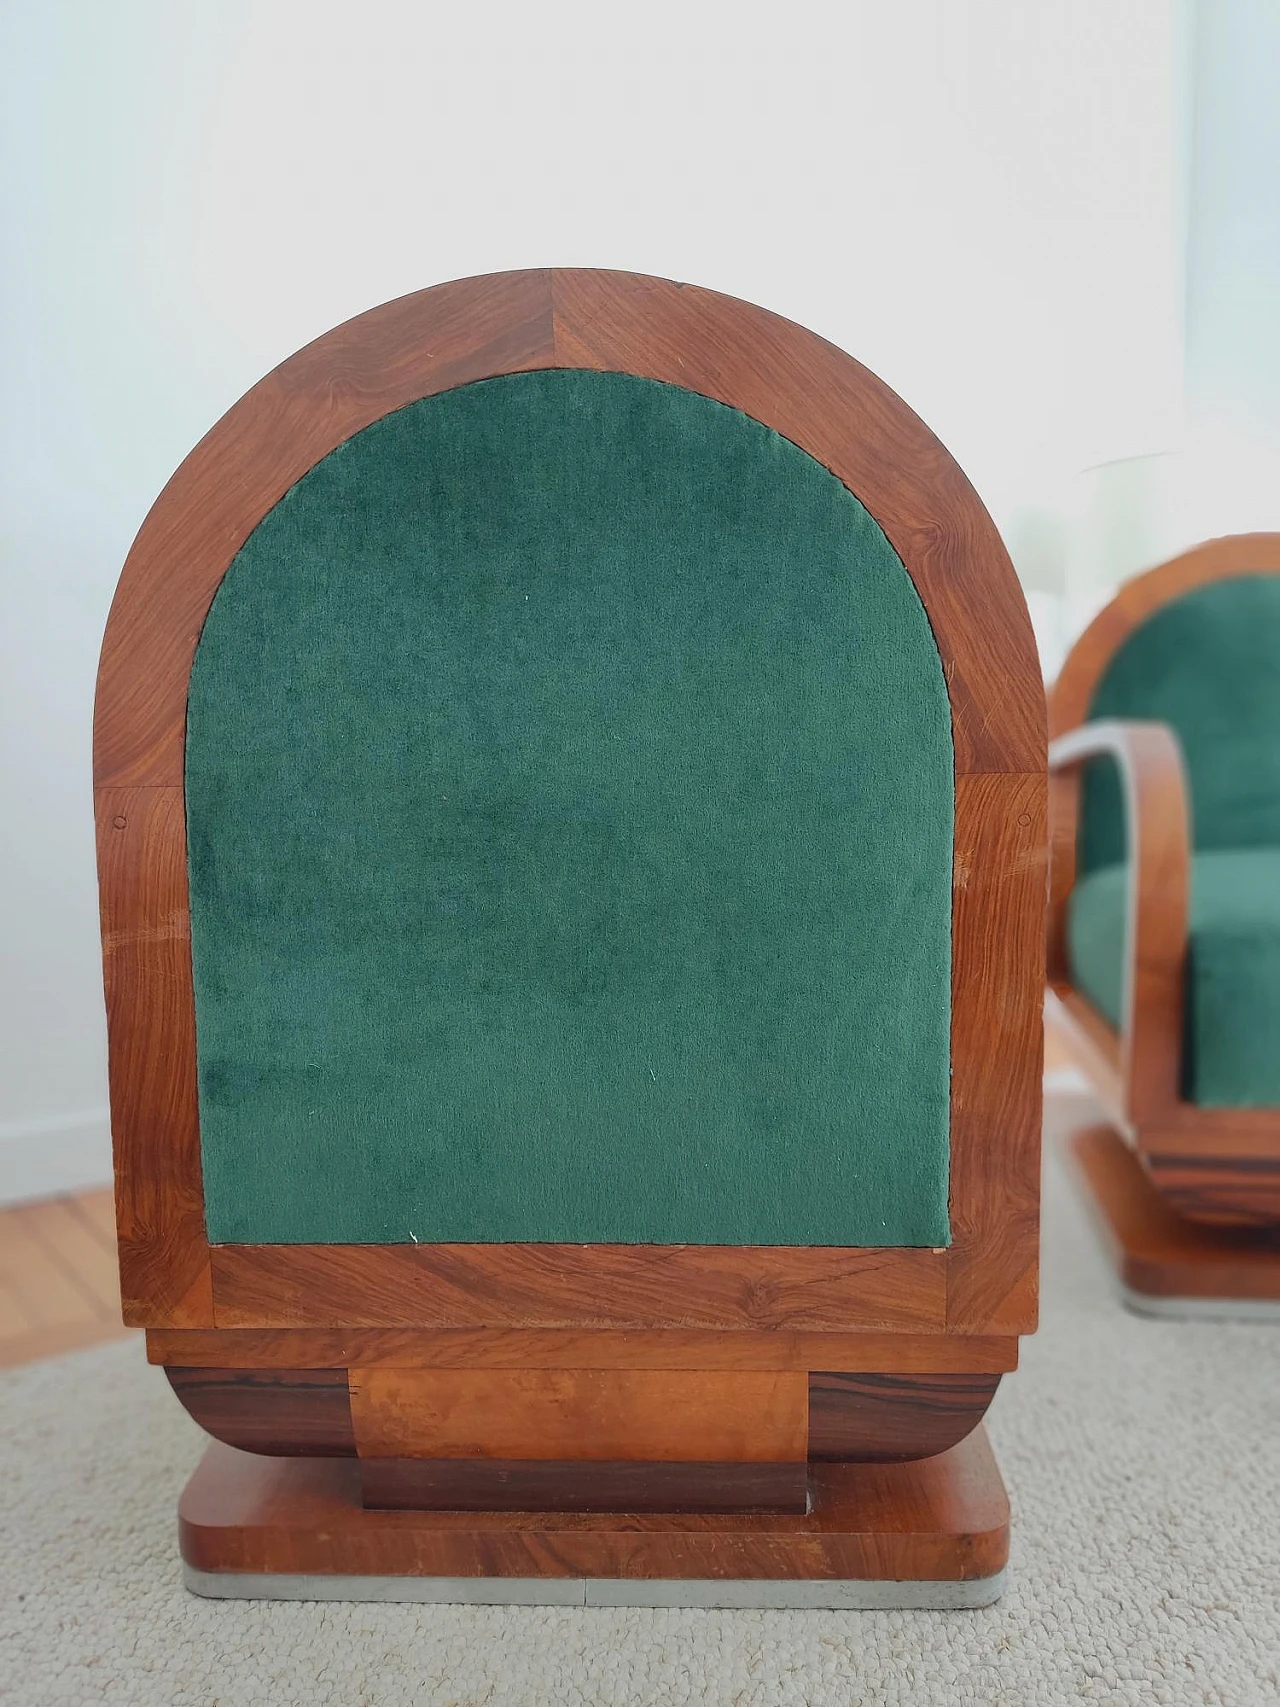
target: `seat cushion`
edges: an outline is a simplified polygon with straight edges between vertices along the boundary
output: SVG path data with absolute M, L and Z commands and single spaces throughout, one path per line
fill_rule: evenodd
M 1204 1107 L 1280 1107 L 1280 846 L 1206 851 L 1194 857 L 1184 1032 L 1184 1097 Z M 1113 863 L 1087 874 L 1072 892 L 1068 920 L 1069 959 L 1075 984 L 1114 1025 L 1120 1024 L 1124 980 L 1127 866 Z

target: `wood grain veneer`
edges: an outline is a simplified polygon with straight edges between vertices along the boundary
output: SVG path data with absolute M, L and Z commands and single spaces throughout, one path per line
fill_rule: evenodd
M 940 1374 L 903 1376 L 899 1374 L 816 1372 L 809 1379 L 809 1454 L 811 1462 L 901 1462 L 930 1457 L 950 1449 L 980 1424 L 999 1384 L 1000 1375 Z
M 1280 1226 L 1223 1227 L 1192 1220 L 1178 1214 L 1165 1193 L 1157 1188 L 1135 1152 L 1109 1126 L 1096 1125 L 1083 1128 L 1072 1138 L 1072 1148 L 1123 1284 L 1135 1293 L 1154 1299 L 1280 1301 Z
M 804 1463 L 808 1439 L 808 1377 L 799 1372 L 596 1370 L 418 1370 L 380 1366 L 350 1370 L 351 1411 L 358 1452 L 364 1458 L 484 1458 L 515 1460 Z
M 197 1570 L 296 1574 L 737 1579 L 971 1580 L 1001 1571 L 1008 1557 L 1008 1499 L 981 1427 L 949 1451 L 914 1465 L 819 1465 L 812 1474 L 812 1507 L 807 1513 L 623 1514 L 366 1510 L 361 1501 L 361 1466 L 350 1460 L 262 1458 L 214 1442 L 183 1494 L 178 1514 L 182 1557 Z
M 1012 1336 L 815 1332 L 787 1330 L 696 1330 L 588 1331 L 522 1329 L 440 1330 L 368 1329 L 154 1330 L 146 1334 L 149 1360 L 176 1368 L 341 1368 L 387 1364 L 403 1367 L 492 1368 L 800 1369 L 845 1368 L 906 1374 L 945 1372 L 1001 1373 L 1017 1368 L 1018 1340 Z

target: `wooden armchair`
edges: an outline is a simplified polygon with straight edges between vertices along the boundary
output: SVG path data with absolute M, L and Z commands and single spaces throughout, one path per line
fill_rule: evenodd
M 262 381 L 202 440 L 155 504 L 126 564 L 104 642 L 96 722 L 96 788 L 123 1300 L 186 1408 L 216 1439 L 182 1499 L 180 1539 L 191 1585 L 204 1593 L 719 1604 L 981 1604 L 999 1592 L 1008 1506 L 979 1420 L 1035 1317 L 1046 826 L 1043 701 L 1025 605 L 994 527 L 960 471 L 920 421 L 865 368 L 801 328 L 737 300 L 639 275 L 559 270 L 467 279 L 386 304 L 317 340 Z
M 1084 633 L 1067 660 L 1050 698 L 1051 899 L 1048 1015 L 1090 1080 L 1112 1124 L 1079 1134 L 1075 1148 L 1118 1255 L 1127 1301 L 1145 1311 L 1267 1311 L 1280 1297 L 1280 670 L 1280 535 L 1250 535 L 1212 541 L 1130 582 Z

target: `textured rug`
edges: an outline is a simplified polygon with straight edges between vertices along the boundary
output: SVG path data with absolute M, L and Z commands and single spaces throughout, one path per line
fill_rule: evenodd
M 830 1613 L 479 1608 L 199 1601 L 180 1586 L 174 1503 L 203 1443 L 135 1342 L 10 1374 L 0 1385 L 4 1454 L 0 1490 L 0 1698 L 28 1704 L 224 1707 L 335 1703 L 347 1707 L 505 1707 L 509 1704 L 705 1703 L 733 1707 L 974 1702 L 1026 1707 L 1063 1702 L 1251 1707 L 1280 1702 L 1280 1327 L 1141 1321 L 1122 1312 L 1071 1183 L 1051 1155 L 1046 1183 L 1043 1323 L 991 1410 L 991 1431 L 1014 1502 L 1016 1530 L 1008 1593 L 996 1607 L 975 1613 Z

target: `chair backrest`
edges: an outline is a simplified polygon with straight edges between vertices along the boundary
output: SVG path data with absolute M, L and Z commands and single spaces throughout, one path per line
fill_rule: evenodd
M 1249 535 L 1210 542 L 1135 579 L 1082 636 L 1055 690 L 1054 727 L 1061 730 L 1077 705 L 1085 718 L 1139 719 L 1168 723 L 1178 735 L 1188 774 L 1195 847 L 1206 849 L 1280 844 L 1280 535 Z M 1114 765 L 1094 764 L 1084 777 L 1078 862 L 1082 872 L 1121 861 L 1125 855 L 1124 810 Z
M 1000 1213 L 981 1202 L 982 1144 L 1011 1179 L 1026 1159 L 1036 1094 L 978 1030 L 978 1009 L 1034 1063 L 1044 796 L 1035 656 L 1012 570 L 981 505 L 931 434 L 865 370 L 800 329 L 731 299 L 630 275 L 540 272 L 466 281 L 385 306 L 315 343 L 257 386 L 200 445 L 157 502 L 127 564 L 104 646 L 98 711 L 97 770 L 121 1224 L 147 1321 L 206 1311 L 206 1289 L 267 1246 L 340 1258 L 353 1247 L 534 1246 L 892 1247 L 937 1255 Z

